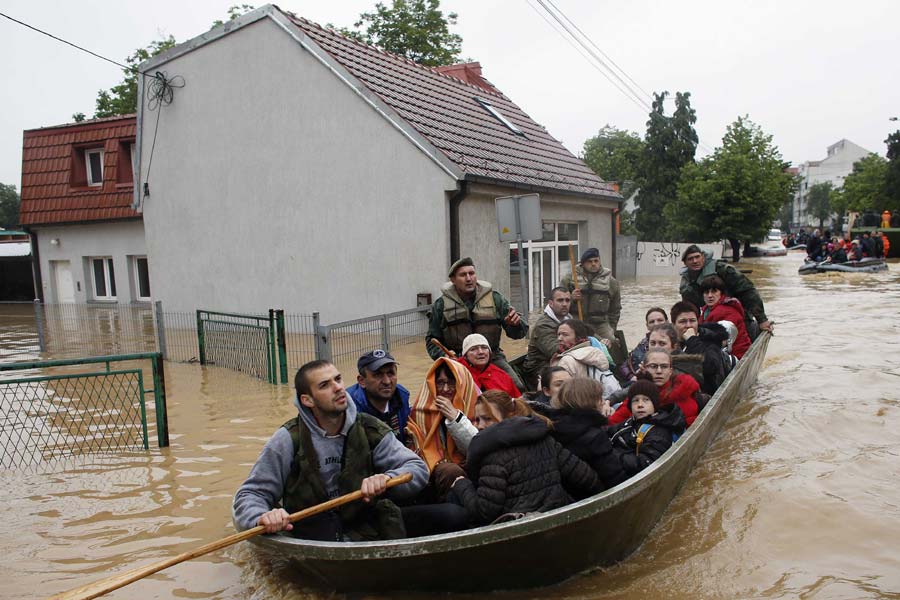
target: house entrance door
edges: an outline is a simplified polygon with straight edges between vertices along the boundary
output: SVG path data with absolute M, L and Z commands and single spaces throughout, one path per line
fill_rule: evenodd
M 537 248 L 530 248 L 529 263 L 531 265 L 529 283 L 529 312 L 532 313 L 537 310 L 542 310 L 545 298 L 549 296 L 550 290 L 554 287 L 557 275 L 555 271 L 556 263 L 553 256 L 555 251 L 554 247 L 539 247 Z
M 74 287 L 72 278 L 70 261 L 66 260 L 59 260 L 57 261 L 50 261 L 51 267 L 53 274 L 55 286 L 55 301 L 59 303 L 75 303 Z

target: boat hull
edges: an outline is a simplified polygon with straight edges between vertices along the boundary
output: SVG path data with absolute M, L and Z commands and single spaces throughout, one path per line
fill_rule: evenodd
M 421 591 L 454 591 L 467 592 L 536 587 L 555 583 L 592 568 L 611 565 L 624 559 L 638 547 L 653 528 L 703 452 L 728 419 L 735 405 L 755 381 L 763 362 L 770 336 L 763 332 L 717 392 L 688 431 L 654 464 L 619 486 L 569 506 L 505 524 L 482 527 L 452 534 L 391 541 L 355 543 L 315 542 L 280 534 L 250 538 L 257 547 L 289 562 L 291 571 L 300 573 L 308 587 L 345 592 L 369 592 L 411 589 Z
M 876 272 L 881 271 L 888 270 L 887 264 L 881 259 L 867 259 L 865 258 L 860 261 L 850 261 L 846 263 L 833 264 L 813 263 L 808 263 L 800 267 L 798 272 L 802 275 L 829 272 L 858 273 Z

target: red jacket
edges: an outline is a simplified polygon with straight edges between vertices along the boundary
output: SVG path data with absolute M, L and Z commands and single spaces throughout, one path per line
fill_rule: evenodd
M 699 385 L 693 377 L 685 374 L 680 374 L 671 379 L 659 388 L 660 406 L 671 404 L 676 404 L 684 414 L 687 426 L 691 425 L 699 414 L 699 407 L 696 400 L 696 393 L 700 390 Z M 608 425 L 615 425 L 625 421 L 632 416 L 627 398 L 608 419 Z
M 731 321 L 736 327 L 738 332 L 730 353 L 740 360 L 752 344 L 746 328 L 744 308 L 738 299 L 723 295 L 718 303 L 712 307 L 704 306 L 701 312 L 701 323 L 707 323 L 725 320 Z
M 518 398 L 522 395 L 513 382 L 510 376 L 502 369 L 490 362 L 483 371 L 479 371 L 463 358 L 458 361 L 469 370 L 478 387 L 482 392 L 486 390 L 493 389 L 501 390 L 506 392 L 513 398 Z

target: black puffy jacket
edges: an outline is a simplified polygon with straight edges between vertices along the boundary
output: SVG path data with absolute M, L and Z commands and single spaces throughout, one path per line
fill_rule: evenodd
M 659 407 L 658 412 L 650 417 L 636 421 L 633 417 L 608 430 L 614 450 L 625 473 L 629 476 L 636 474 L 648 466 L 673 445 L 673 434 L 681 434 L 686 427 L 684 415 L 678 405 L 672 404 Z M 642 424 L 648 424 L 653 426 L 645 436 L 639 448 L 637 442 L 638 430 Z
M 480 432 L 471 441 L 468 449 L 466 468 L 468 478 L 457 481 L 452 488 L 473 521 L 478 524 L 487 524 L 506 513 L 542 512 L 557 508 L 573 502 L 567 488 L 581 494 L 589 495 L 602 490 L 602 484 L 591 468 L 560 445 L 550 434 L 550 429 L 544 421 L 535 417 L 511 417 Z
M 586 410 L 552 409 L 544 412 L 553 422 L 552 436 L 570 452 L 588 464 L 599 475 L 605 490 L 625 480 L 627 476 L 622 469 L 619 459 L 613 452 L 613 448 L 606 430 L 608 419 L 596 411 Z
M 730 372 L 732 365 L 728 355 L 723 351 L 722 342 L 728 339 L 728 334 L 724 327 L 716 323 L 704 323 L 699 326 L 697 335 L 690 337 L 685 343 L 686 352 L 693 354 L 701 354 L 703 358 L 702 368 L 703 378 L 699 381 L 702 391 L 712 396 Z

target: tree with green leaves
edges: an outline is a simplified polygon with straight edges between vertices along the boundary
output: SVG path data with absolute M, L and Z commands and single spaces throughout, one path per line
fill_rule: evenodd
M 227 10 L 228 17 L 227 21 L 232 21 L 246 13 L 255 9 L 254 5 L 244 4 L 239 5 L 233 5 Z M 223 25 L 226 22 L 220 19 L 216 19 L 210 29 Z
M 683 168 L 694 163 L 694 157 L 699 139 L 695 130 L 696 114 L 690 103 L 690 92 L 675 94 L 675 110 L 671 118 L 665 115 L 664 104 L 668 91 L 655 95 L 649 116 L 640 165 L 639 191 L 635 223 L 645 241 L 664 241 L 668 236 L 666 221 L 663 215 L 665 206 L 675 200 L 678 182 Z
M 809 188 L 807 196 L 807 206 L 809 214 L 819 221 L 819 227 L 821 230 L 824 226 L 824 221 L 832 215 L 833 210 L 831 200 L 831 196 L 834 190 L 833 184 L 829 181 L 816 183 Z
M 885 204 L 883 208 L 890 210 L 900 210 L 900 129 L 897 132 L 891 133 L 885 141 L 887 148 L 887 154 L 888 163 L 885 175 Z
M 445 17 L 440 8 L 440 0 L 392 0 L 390 8 L 381 2 L 376 3 L 374 12 L 362 13 L 354 25 L 356 29 L 334 28 L 342 34 L 427 66 L 440 66 L 453 64 L 459 61 L 462 39 L 458 34 L 449 33 L 449 25 L 456 25 L 458 14 L 450 12 Z
M 18 227 L 20 223 L 20 210 L 21 200 L 19 195 L 16 190 L 16 186 L 12 185 L 8 185 L 0 183 L 0 228 L 7 229 L 14 229 Z
M 880 211 L 889 204 L 886 194 L 886 178 L 888 170 L 889 161 L 873 153 L 854 163 L 852 172 L 843 180 L 842 195 L 848 210 L 861 212 L 868 211 Z
M 156 40 L 146 47 L 137 49 L 133 54 L 126 58 L 126 62 L 129 67 L 123 70 L 125 76 L 122 82 L 108 90 L 102 90 L 98 93 L 94 118 L 106 117 L 136 113 L 138 98 L 137 94 L 139 73 L 137 71 L 137 66 L 146 60 L 176 45 L 174 37 L 170 35 L 162 40 Z
M 763 239 L 779 211 L 795 192 L 798 180 L 785 170 L 787 166 L 772 139 L 747 117 L 740 117 L 727 128 L 721 147 L 698 163 L 687 164 L 677 185 L 677 199 L 665 206 L 664 215 L 677 239 L 696 242 L 711 242 L 725 238 L 731 240 L 733 249 L 738 250 L 742 240 L 746 245 L 753 241 Z M 739 259 L 739 253 L 735 251 L 735 260 Z
M 639 165 L 644 149 L 644 143 L 637 133 L 620 129 L 607 124 L 594 136 L 584 142 L 582 158 L 585 162 L 602 180 L 618 184 L 620 192 L 626 199 L 634 191 L 639 174 Z

